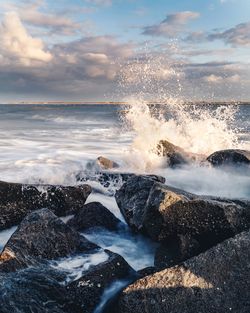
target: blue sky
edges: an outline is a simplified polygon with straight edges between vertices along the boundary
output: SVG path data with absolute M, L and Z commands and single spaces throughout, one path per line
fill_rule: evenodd
M 23 100 L 106 100 L 110 98 L 121 100 L 122 92 L 115 93 L 119 81 L 126 76 L 126 93 L 148 88 L 147 94 L 153 98 L 161 92 L 171 95 L 177 95 L 189 100 L 197 99 L 244 100 L 250 99 L 250 57 L 250 0 L 186 0 L 182 1 L 164 0 L 153 1 L 145 0 L 64 0 L 57 1 L 45 0 L 29 1 L 25 0 L 0 0 L 0 37 L 1 41 L 0 54 L 0 101 Z M 136 85 L 133 79 L 127 77 L 132 69 Z M 148 74 L 144 71 L 147 64 Z M 152 89 L 153 83 L 157 87 Z M 182 87 L 180 93 L 179 83 Z

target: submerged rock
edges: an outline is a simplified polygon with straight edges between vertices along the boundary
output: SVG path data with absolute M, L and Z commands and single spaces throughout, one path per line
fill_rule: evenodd
M 250 311 L 250 302 L 249 298 L 250 282 L 250 273 L 249 269 L 250 257 L 250 232 L 244 232 L 230 239 L 191 259 L 178 266 L 172 267 L 148 276 L 135 282 L 124 290 L 120 298 L 119 305 L 119 313 L 147 313 L 151 312 L 172 313 L 191 313 L 195 312 L 204 313 L 224 312 L 247 313 Z
M 72 187 L 70 186 L 35 185 L 27 185 L 15 183 L 0 182 L 0 230 L 19 224 L 26 215 L 32 211 L 43 208 L 47 208 L 54 212 L 57 216 L 62 216 L 71 214 L 79 210 L 84 204 L 92 189 L 89 185 L 81 185 Z
M 218 243 L 250 227 L 250 201 L 224 199 L 199 196 L 171 187 L 162 184 L 146 177 L 137 176 L 128 180 L 116 194 L 116 200 L 122 214 L 127 222 L 134 230 L 142 232 L 154 240 L 162 243 L 161 251 L 158 255 L 156 263 L 161 264 L 165 260 L 159 257 L 164 255 L 163 251 L 169 249 L 170 254 L 167 257 L 165 266 L 174 264 L 205 250 Z
M 121 221 L 117 218 L 105 207 L 100 203 L 98 202 L 92 202 L 87 204 L 86 204 L 76 213 L 74 217 L 67 222 L 67 226 L 68 225 L 79 231 L 81 231 L 94 227 L 103 227 L 111 231 L 114 231 L 118 229 L 120 224 L 121 224 Z
M 164 157 L 167 157 L 169 167 L 176 167 L 187 164 L 192 163 L 195 161 L 201 161 L 204 157 L 203 155 L 187 152 L 183 149 L 182 148 L 175 145 L 166 140 L 161 140 L 157 146 L 157 154 Z
M 207 157 L 207 161 L 214 166 L 235 166 L 250 165 L 250 151 L 245 150 L 233 149 L 229 149 L 227 150 L 223 150 L 214 152 L 214 153 Z
M 70 254 L 88 251 L 97 247 L 96 245 L 90 242 L 76 231 L 71 228 L 64 223 L 48 209 L 42 209 L 31 213 L 22 221 L 22 222 L 6 244 L 0 256 L 0 271 L 13 271 L 25 267 L 38 264 L 40 261 L 64 257 Z
M 90 270 L 79 279 L 71 283 L 67 287 L 67 297 L 76 305 L 83 310 L 80 312 L 90 313 L 94 312 L 94 310 L 100 302 L 102 298 L 104 291 L 108 289 L 114 283 L 118 280 L 124 280 L 124 284 L 129 283 L 135 276 L 135 272 L 121 256 L 112 252 L 105 250 L 109 255 L 108 260 L 94 267 L 90 268 Z

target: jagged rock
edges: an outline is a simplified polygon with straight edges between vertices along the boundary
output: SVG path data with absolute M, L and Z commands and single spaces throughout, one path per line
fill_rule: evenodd
M 119 313 L 153 313 L 157 312 L 166 313 L 191 313 L 195 312 L 204 313 L 223 313 L 227 312 L 242 313 L 246 313 L 250 312 L 250 301 L 249 297 L 250 283 L 250 273 L 249 269 L 250 257 L 250 232 L 248 231 L 229 239 L 205 252 L 191 259 L 178 266 L 172 267 L 156 273 L 139 280 L 126 288 L 121 295 L 119 303 Z
M 138 176 L 129 179 L 116 194 L 116 200 L 122 214 L 127 222 L 134 230 L 143 232 L 154 240 L 161 242 L 170 249 L 172 261 L 177 262 L 205 250 L 218 243 L 250 227 L 250 201 L 222 199 L 218 198 L 198 196 L 172 187 L 167 186 L 148 178 Z M 179 250 L 173 255 L 174 249 L 170 248 L 173 246 Z M 191 241 L 196 244 L 185 244 L 186 241 L 190 243 Z M 180 239 L 181 237 L 181 243 L 177 244 Z
M 80 312 L 73 303 L 67 303 L 66 290 L 63 284 L 65 278 L 65 274 L 46 266 L 42 266 L 38 268 L 30 268 L 13 273 L 1 274 L 0 277 L 0 299 L 1 307 L 0 309 L 1 313 L 34 313 L 32 312 L 41 313 L 71 313 Z
M 53 211 L 57 216 L 62 216 L 71 214 L 79 210 L 84 204 L 88 196 L 91 192 L 91 187 L 87 185 L 80 185 L 72 187 L 70 186 L 35 185 L 27 185 L 15 183 L 0 182 L 0 230 L 19 224 L 26 215 L 32 211 L 43 208 L 47 208 Z
M 227 150 L 223 150 L 214 152 L 214 153 L 207 157 L 207 161 L 214 166 L 235 166 L 246 165 L 250 165 L 250 151 L 245 150 L 233 149 L 229 149 Z
M 67 255 L 79 252 L 85 252 L 98 247 L 96 245 L 90 242 L 76 231 L 71 228 L 59 219 L 54 213 L 47 209 L 42 209 L 28 214 L 11 237 L 5 246 L 0 256 L 0 271 L 13 271 L 31 265 L 35 265 L 44 259 L 47 260 L 67 256 Z
M 121 256 L 112 252 L 105 250 L 109 255 L 109 259 L 92 268 L 85 274 L 79 279 L 69 284 L 67 287 L 68 298 L 72 300 L 72 301 L 77 307 L 81 307 L 82 312 L 88 313 L 92 313 L 97 305 L 100 303 L 103 294 L 106 289 L 110 287 L 118 280 L 125 280 L 123 284 L 129 283 L 135 276 L 135 272 Z
M 161 140 L 158 144 L 156 150 L 158 155 L 165 157 L 167 157 L 168 161 L 168 166 L 171 167 L 176 167 L 194 162 L 195 161 L 201 161 L 204 157 L 203 155 L 187 152 L 183 149 L 171 143 L 166 140 Z
M 121 221 L 117 218 L 105 207 L 100 203 L 98 202 L 93 202 L 86 204 L 76 213 L 74 217 L 67 222 L 68 225 L 79 231 L 82 231 L 92 227 L 103 227 L 111 231 L 114 231 L 118 229 L 120 224 L 121 224 Z

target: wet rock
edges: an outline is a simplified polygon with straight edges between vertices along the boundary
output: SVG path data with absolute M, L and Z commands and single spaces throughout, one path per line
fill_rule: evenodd
M 118 229 L 120 224 L 121 224 L 121 221 L 117 218 L 105 207 L 100 203 L 98 202 L 92 202 L 87 204 L 86 204 L 76 213 L 74 217 L 67 222 L 67 226 L 68 225 L 79 231 L 81 231 L 94 227 L 103 227 L 111 231 L 114 231 Z
M 72 300 L 72 304 L 73 303 L 82 309 L 82 312 L 88 313 L 93 312 L 96 307 L 100 302 L 103 294 L 105 290 L 118 280 L 128 280 L 128 283 L 131 282 L 135 274 L 134 270 L 130 267 L 124 259 L 120 256 L 107 250 L 105 250 L 109 255 L 109 259 L 92 268 L 84 275 L 79 279 L 69 284 L 67 287 L 68 298 Z
M 102 156 L 101 156 L 97 158 L 96 162 L 99 167 L 104 170 L 111 169 L 119 168 L 119 164 Z
M 47 208 L 54 212 L 57 216 L 62 216 L 71 214 L 79 210 L 84 204 L 88 196 L 91 192 L 91 187 L 87 185 L 81 185 L 72 187 L 70 186 L 35 185 L 27 185 L 14 183 L 0 182 L 0 230 L 19 224 L 26 215 L 32 211 L 43 208 Z
M 167 157 L 168 161 L 168 166 L 173 168 L 176 167 L 187 164 L 192 163 L 195 161 L 201 161 L 204 157 L 203 155 L 187 152 L 183 149 L 165 140 L 161 140 L 157 146 L 157 154 L 164 157 Z
M 30 268 L 13 273 L 3 274 L 0 275 L 0 293 L 1 313 L 34 313 L 32 312 L 41 313 L 70 313 L 79 312 L 79 308 L 76 308 L 75 304 L 71 303 L 67 303 L 66 290 L 63 284 L 65 277 L 63 273 L 44 266 L 37 268 Z
M 178 266 L 172 267 L 156 273 L 139 280 L 125 289 L 120 297 L 118 313 L 146 313 L 150 312 L 173 313 L 191 313 L 195 312 L 204 313 L 224 312 L 247 313 L 250 311 L 250 302 L 249 298 L 250 282 L 250 273 L 249 269 L 250 255 L 250 231 L 240 234 L 217 245 L 204 253 L 189 260 Z
M 79 252 L 86 252 L 97 247 L 77 232 L 61 221 L 54 213 L 47 209 L 40 209 L 42 210 L 35 211 L 26 216 L 25 218 L 11 237 L 5 246 L 0 256 L 0 271 L 12 271 L 32 265 L 36 265 L 42 261 L 62 257 Z
M 218 243 L 250 227 L 250 201 L 224 199 L 218 198 L 198 196 L 172 187 L 167 186 L 146 177 L 133 177 L 127 181 L 116 194 L 116 200 L 122 214 L 127 222 L 134 230 L 142 232 L 154 240 L 162 243 L 169 248 L 172 254 L 171 258 L 177 262 L 205 250 Z M 174 255 L 172 247 L 178 250 Z
M 76 177 L 77 181 L 86 182 L 96 182 L 106 189 L 108 195 L 113 196 L 115 193 L 117 189 L 121 188 L 122 185 L 130 178 L 134 176 L 137 176 L 133 173 L 129 173 L 107 172 L 100 172 L 92 173 L 80 172 L 82 173 L 78 173 Z M 161 176 L 153 175 L 144 175 L 142 176 L 150 177 L 153 179 L 163 183 L 165 182 L 165 178 Z M 93 190 L 97 192 L 103 192 L 103 190 L 97 189 L 99 188 L 93 186 Z
M 207 161 L 211 164 L 216 167 L 219 166 L 235 166 L 250 165 L 250 151 L 245 150 L 233 149 L 229 149 L 227 150 L 223 150 L 214 152 L 214 153 L 207 157 Z

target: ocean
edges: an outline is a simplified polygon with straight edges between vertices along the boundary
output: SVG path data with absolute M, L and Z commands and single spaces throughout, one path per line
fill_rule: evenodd
M 71 185 L 79 184 L 76 178 L 78 173 L 84 171 L 98 156 L 103 156 L 113 160 L 120 164 L 119 172 L 147 173 L 161 175 L 166 178 L 166 184 L 184 189 L 193 193 L 233 198 L 250 198 L 250 180 L 249 173 L 243 172 L 232 172 L 199 165 L 186 166 L 179 169 L 170 169 L 162 158 L 155 154 L 154 147 L 161 139 L 170 141 L 188 151 L 201 154 L 206 156 L 217 150 L 231 148 L 250 149 L 250 105 L 185 105 L 174 102 L 158 105 L 134 102 L 130 105 L 100 104 L 82 105 L 62 104 L 0 104 L 0 166 L 1 180 L 11 182 Z M 131 234 L 129 230 L 115 234 L 102 230 L 98 232 L 88 232 L 83 235 L 100 245 L 124 256 L 129 263 L 136 269 L 152 265 L 155 247 L 144 238 L 138 235 Z M 122 218 L 113 196 L 106 193 L 95 192 L 90 195 L 88 202 L 95 201 L 100 201 L 118 217 Z M 15 229 L 15 228 L 0 233 L 0 249 Z M 142 256 L 138 261 L 138 255 Z

